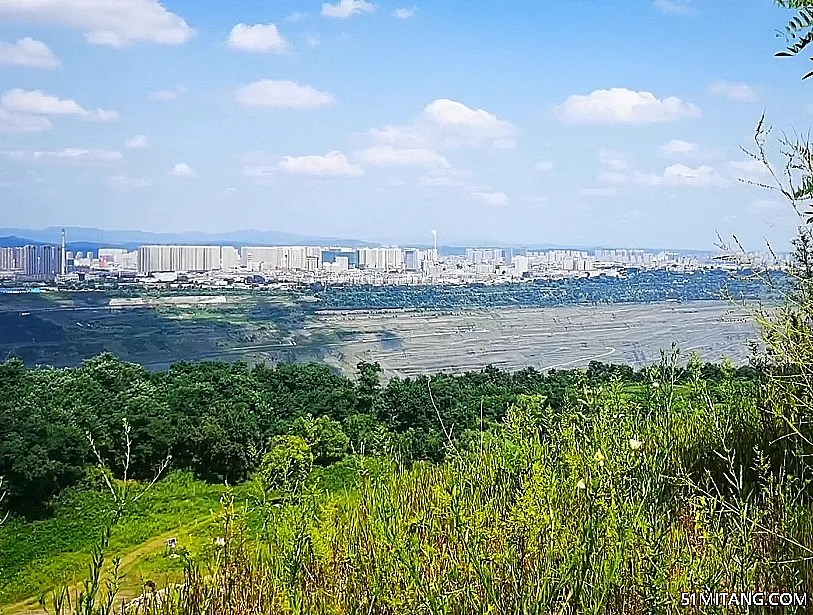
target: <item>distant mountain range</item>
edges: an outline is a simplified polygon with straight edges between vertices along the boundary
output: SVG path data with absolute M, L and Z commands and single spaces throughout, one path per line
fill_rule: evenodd
M 96 251 L 100 248 L 117 248 L 134 250 L 143 245 L 158 244 L 202 245 L 261 246 L 285 245 L 363 247 L 379 247 L 383 244 L 354 239 L 312 236 L 276 231 L 242 230 L 220 233 L 189 232 L 177 233 L 156 233 L 134 230 L 113 230 L 83 227 L 65 227 L 68 248 L 72 251 Z M 60 244 L 62 227 L 49 227 L 44 229 L 0 228 L 0 247 L 11 247 L 29 244 Z M 469 247 L 517 248 L 523 250 L 549 250 L 566 249 L 591 251 L 605 246 L 581 246 L 550 244 L 508 244 L 504 242 L 472 243 Z M 686 254 L 708 254 L 713 251 L 657 248 L 641 248 L 647 251 L 656 253 L 663 250 L 680 252 Z M 441 245 L 439 250 L 446 254 L 464 254 L 466 247 L 458 245 Z M 410 246 L 428 250 L 431 245 L 419 242 Z
M 138 247 L 134 245 L 111 245 L 107 243 L 101 244 L 89 242 L 67 242 L 67 249 L 73 252 L 92 252 L 96 253 L 101 248 L 111 247 L 132 250 Z M 18 247 L 26 245 L 59 245 L 62 241 L 50 242 L 36 241 L 25 237 L 11 236 L 0 236 L 0 248 L 11 247 Z
M 353 247 L 376 247 L 380 244 L 345 238 L 308 236 L 274 231 L 245 230 L 220 233 L 186 232 L 182 233 L 156 233 L 133 230 L 115 230 L 81 227 L 65 227 L 67 243 L 74 251 L 79 244 L 113 248 L 134 249 L 142 245 L 158 244 L 207 245 L 231 245 L 237 247 L 252 245 L 294 245 L 317 246 L 331 245 Z M 44 229 L 0 228 L 0 241 L 2 246 L 29 244 L 60 244 L 62 227 L 49 227 Z M 14 244 L 7 243 L 12 239 L 18 242 Z

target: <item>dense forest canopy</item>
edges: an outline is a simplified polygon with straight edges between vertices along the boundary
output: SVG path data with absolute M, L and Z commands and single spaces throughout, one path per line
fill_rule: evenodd
M 531 367 L 511 374 L 494 368 L 460 375 L 439 374 L 430 378 L 394 379 L 382 386 L 377 364 L 360 363 L 356 381 L 336 374 L 326 364 L 282 364 L 275 366 L 217 363 L 180 363 L 163 372 L 152 373 L 137 365 L 123 362 L 110 355 L 102 355 L 72 369 L 29 369 L 15 359 L 0 365 L 0 476 L 4 476 L 9 493 L 7 503 L 16 512 L 34 513 L 63 489 L 80 481 L 94 462 L 85 434 L 91 434 L 107 464 L 117 472 L 124 454 L 122 419 L 128 420 L 132 429 L 132 477 L 146 479 L 169 453 L 173 469 L 189 470 L 205 480 L 234 484 L 250 477 L 277 436 L 307 431 L 302 420 L 327 421 L 348 438 L 346 452 L 364 450 L 369 455 L 397 451 L 408 460 L 442 460 L 445 448 L 441 423 L 453 428 L 453 438 L 480 427 L 481 413 L 486 426 L 502 420 L 508 407 L 521 395 L 543 395 L 554 408 L 563 406 L 566 394 L 582 380 L 595 383 L 608 382 L 615 374 L 630 386 L 648 381 L 651 368 L 635 371 L 631 367 L 593 362 L 584 370 L 539 372 Z M 701 372 L 712 381 L 723 379 L 724 367 L 705 363 Z M 739 378 L 752 381 L 757 373 L 747 365 L 732 372 Z M 318 456 L 317 463 L 324 463 L 346 451 Z M 687 371 L 679 368 L 678 381 L 685 380 Z

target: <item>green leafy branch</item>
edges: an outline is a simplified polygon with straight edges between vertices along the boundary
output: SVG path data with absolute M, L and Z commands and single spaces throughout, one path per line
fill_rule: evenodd
M 777 37 L 783 37 L 788 44 L 786 50 L 776 53 L 776 57 L 794 57 L 807 48 L 813 41 L 813 0 L 775 0 L 778 6 L 789 9 L 798 9 L 797 15 L 790 20 L 784 31 L 777 31 Z M 802 76 L 804 81 L 813 75 L 813 70 Z M 813 62 L 813 56 L 809 59 Z

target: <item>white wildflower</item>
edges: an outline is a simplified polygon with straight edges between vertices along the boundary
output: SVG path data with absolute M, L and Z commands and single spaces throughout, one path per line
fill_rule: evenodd
M 582 479 L 580 479 L 576 485 L 578 489 L 582 490 L 586 490 L 586 484 L 584 480 Z
M 630 438 L 632 439 L 629 440 L 629 445 L 632 450 L 638 450 L 642 447 L 643 443 L 639 440 Z

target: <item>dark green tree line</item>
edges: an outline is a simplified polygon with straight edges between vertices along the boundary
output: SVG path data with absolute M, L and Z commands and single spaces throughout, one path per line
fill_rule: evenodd
M 360 363 L 356 380 L 336 374 L 325 364 L 287 364 L 250 367 L 243 363 L 180 363 L 163 372 L 153 372 L 104 354 L 73 369 L 29 369 L 15 359 L 0 365 L 0 474 L 6 481 L 8 507 L 15 512 L 35 512 L 53 496 L 81 480 L 95 461 L 84 434 L 91 433 L 101 458 L 114 469 L 125 448 L 121 425 L 125 419 L 130 426 L 131 476 L 147 479 L 170 453 L 173 469 L 189 470 L 205 480 L 235 484 L 248 478 L 262 463 L 280 435 L 300 436 L 310 446 L 316 464 L 328 464 L 351 452 L 379 455 L 396 453 L 406 460 L 443 460 L 446 440 L 441 422 L 454 438 L 500 421 L 519 395 L 544 395 L 555 408 L 564 405 L 567 390 L 581 377 L 598 384 L 618 375 L 630 385 L 648 381 L 647 371 L 592 362 L 585 371 L 540 371 L 530 368 L 511 373 L 492 368 L 466 374 L 382 380 L 378 364 Z M 723 377 L 719 368 L 707 364 L 704 375 L 712 379 Z M 753 377 L 745 367 L 739 375 Z M 687 378 L 680 370 L 678 380 Z

